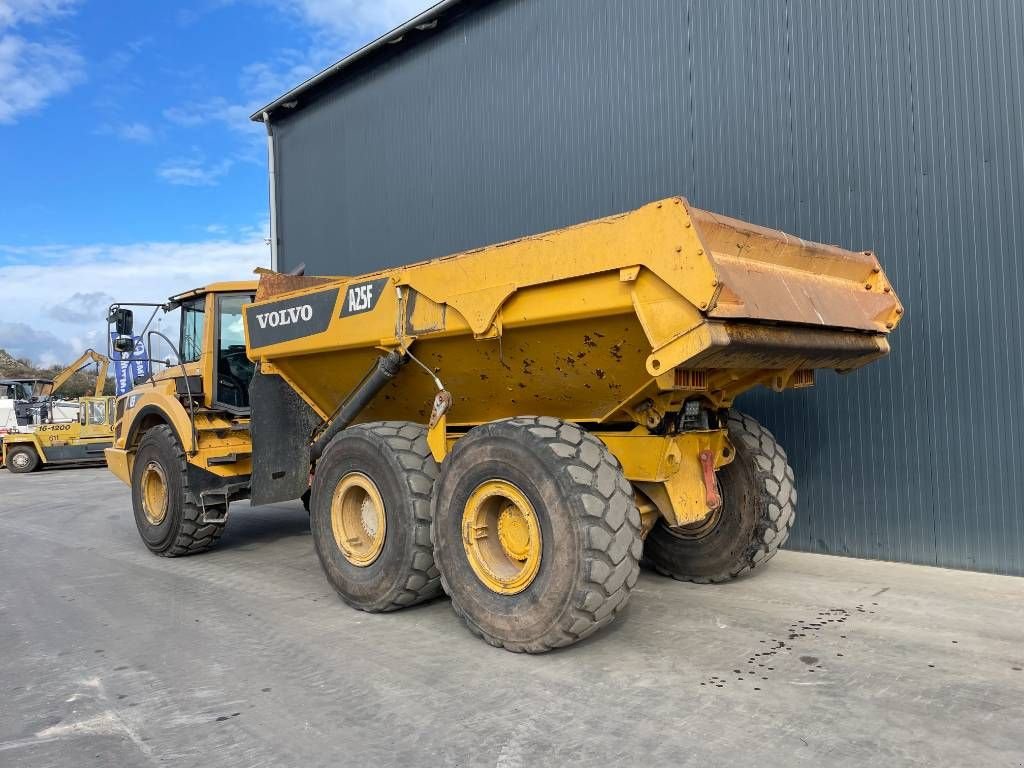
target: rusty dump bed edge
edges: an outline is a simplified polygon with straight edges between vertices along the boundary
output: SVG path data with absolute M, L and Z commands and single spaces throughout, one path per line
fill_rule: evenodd
M 812 242 L 788 234 L 699 209 L 690 209 L 692 220 L 706 246 L 723 287 L 707 316 L 722 319 L 743 318 L 883 332 L 895 327 L 903 310 L 883 274 L 879 261 L 871 251 L 849 251 L 836 246 Z
M 787 234 L 690 207 L 683 198 L 669 198 L 623 214 L 429 261 L 349 278 L 321 278 L 262 275 L 257 301 L 244 309 L 249 357 L 273 366 L 321 414 L 331 413 L 381 349 L 411 350 L 456 393 L 459 422 L 477 423 L 517 411 L 568 416 L 576 420 L 615 421 L 653 395 L 681 387 L 666 376 L 683 369 L 704 371 L 711 400 L 726 405 L 739 391 L 768 382 L 796 382 L 795 372 L 818 368 L 850 371 L 889 353 L 886 337 L 904 312 L 873 253 L 810 242 Z M 405 376 L 403 389 L 429 401 L 431 380 Z M 395 411 L 395 405 L 380 405 L 380 413 Z

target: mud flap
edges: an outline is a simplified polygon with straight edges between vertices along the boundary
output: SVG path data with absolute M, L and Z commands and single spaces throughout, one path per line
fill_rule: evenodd
M 250 385 L 251 420 L 250 425 L 252 444 L 251 503 L 257 505 L 299 499 L 308 488 L 310 465 L 310 436 L 321 420 L 308 404 L 278 375 L 263 374 L 257 371 Z

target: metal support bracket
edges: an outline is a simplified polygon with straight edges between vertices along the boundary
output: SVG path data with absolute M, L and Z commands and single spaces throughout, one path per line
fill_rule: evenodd
M 451 393 L 443 389 L 435 395 L 432 411 L 428 425 L 427 440 L 428 445 L 434 458 L 439 464 L 443 461 L 447 454 L 446 415 L 452 404 L 453 399 Z

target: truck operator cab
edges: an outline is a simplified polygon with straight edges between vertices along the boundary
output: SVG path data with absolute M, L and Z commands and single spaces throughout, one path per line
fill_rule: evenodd
M 203 407 L 225 411 L 238 416 L 247 415 L 249 408 L 249 389 L 256 367 L 247 357 L 244 337 L 242 308 L 255 298 L 256 282 L 227 282 L 214 284 L 173 296 L 167 304 L 118 304 L 111 307 L 108 319 L 114 330 L 113 348 L 124 354 L 134 354 L 136 339 L 140 337 L 150 362 L 165 362 L 154 359 L 151 336 L 158 335 L 172 350 L 177 360 L 167 359 L 165 370 L 153 371 L 150 381 L 178 380 L 179 395 L 190 398 Z M 178 338 L 173 340 L 149 328 L 152 320 L 140 331 L 133 329 L 134 317 L 128 306 L 155 306 L 167 314 L 180 309 L 180 324 Z
M 208 382 L 212 385 L 203 389 L 211 393 L 211 405 L 239 413 L 249 409 L 249 387 L 255 371 L 255 364 L 247 358 L 243 326 L 242 307 L 253 300 L 253 291 L 221 293 L 211 292 L 181 301 L 181 326 L 179 344 L 182 363 L 199 363 L 203 373 L 204 383 Z M 205 348 L 213 351 L 208 360 L 203 360 Z

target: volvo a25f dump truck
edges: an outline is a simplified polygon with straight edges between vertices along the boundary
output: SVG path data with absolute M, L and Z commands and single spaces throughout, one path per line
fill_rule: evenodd
M 146 546 L 164 556 L 205 550 L 218 539 L 236 498 L 260 504 L 306 498 L 316 550 L 328 579 L 348 604 L 366 611 L 390 611 L 446 593 L 470 630 L 495 646 L 533 653 L 571 644 L 610 622 L 626 603 L 643 558 L 662 574 L 697 582 L 726 581 L 765 564 L 785 540 L 794 521 L 796 490 L 785 452 L 766 428 L 732 407 L 738 395 L 758 385 L 780 390 L 812 386 L 817 368 L 848 372 L 887 354 L 887 337 L 904 312 L 874 255 L 815 243 L 691 207 L 679 197 L 616 216 L 440 259 L 356 277 L 325 278 L 264 273 L 257 284 L 215 285 L 171 300 L 183 313 L 179 361 L 118 400 L 115 446 L 106 452 L 110 469 L 131 486 L 136 522 Z M 130 334 L 129 311 L 115 306 L 111 318 Z

